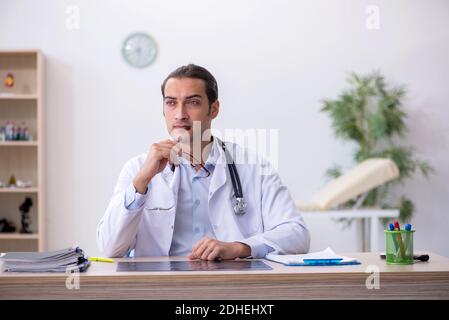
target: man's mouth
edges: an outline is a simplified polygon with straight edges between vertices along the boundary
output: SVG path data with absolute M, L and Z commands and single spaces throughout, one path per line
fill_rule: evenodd
M 191 129 L 191 125 L 174 125 L 173 128 L 176 129 L 182 129 L 187 130 L 187 131 Z

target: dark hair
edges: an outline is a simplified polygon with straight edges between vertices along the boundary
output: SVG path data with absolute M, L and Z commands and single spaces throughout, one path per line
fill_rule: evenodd
M 200 79 L 204 81 L 206 94 L 209 101 L 209 106 L 218 99 L 218 86 L 216 80 L 212 74 L 208 70 L 203 67 L 193 64 L 189 64 L 184 66 L 179 67 L 168 75 L 161 85 L 162 96 L 165 97 L 165 93 L 164 93 L 166 82 L 171 78 L 191 78 Z

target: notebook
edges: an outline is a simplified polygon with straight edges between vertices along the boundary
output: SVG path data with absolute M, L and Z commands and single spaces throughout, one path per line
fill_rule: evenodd
M 5 254 L 0 257 L 0 267 L 3 271 L 10 272 L 65 272 L 68 270 L 75 270 L 82 272 L 86 270 L 89 265 L 89 262 L 82 249 L 78 247 L 74 247 L 61 250 L 49 252 L 10 252 Z
M 326 248 L 325 250 L 306 254 L 284 255 L 270 254 L 272 253 L 267 254 L 266 259 L 276 262 L 281 263 L 288 266 L 318 266 L 341 265 L 356 265 L 361 263 L 357 259 L 338 255 L 330 248 Z

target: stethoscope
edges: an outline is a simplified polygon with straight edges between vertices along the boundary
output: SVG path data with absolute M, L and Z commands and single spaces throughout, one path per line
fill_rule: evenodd
M 247 205 L 243 195 L 243 191 L 241 185 L 240 179 L 234 162 L 229 152 L 226 147 L 225 143 L 218 138 L 214 137 L 221 146 L 225 154 L 227 164 L 232 183 L 234 192 L 234 196 L 233 209 L 236 215 L 239 216 L 245 214 L 246 212 Z M 176 166 L 172 164 L 171 169 L 174 172 Z
M 239 176 L 234 162 L 226 147 L 224 142 L 217 138 L 216 139 L 221 145 L 226 157 L 227 164 L 231 179 L 234 191 L 234 197 L 235 199 L 233 207 L 235 214 L 239 216 L 245 214 L 247 205 L 245 200 L 243 196 L 243 191 L 241 185 Z

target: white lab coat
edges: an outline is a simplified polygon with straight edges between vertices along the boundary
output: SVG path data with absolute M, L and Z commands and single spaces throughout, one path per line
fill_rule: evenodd
M 262 242 L 274 248 L 274 253 L 283 254 L 305 253 L 309 250 L 310 236 L 305 224 L 286 187 L 267 161 L 259 158 L 251 164 L 241 164 L 235 159 L 244 159 L 248 156 L 256 158 L 237 144 L 226 143 L 227 147 L 236 163 L 236 167 L 241 181 L 244 196 L 247 203 L 247 212 L 240 216 L 235 215 L 232 205 L 234 197 L 234 193 L 225 158 L 225 153 L 221 147 L 217 148 L 220 153 L 210 182 L 209 197 L 209 217 L 217 239 L 228 242 L 245 240 L 247 244 L 256 244 Z M 180 169 L 172 172 L 169 165 L 152 179 L 148 186 L 148 196 L 143 207 L 138 210 L 127 210 L 124 204 L 125 192 L 142 166 L 147 154 L 143 154 L 128 161 L 121 172 L 109 205 L 97 228 L 97 242 L 100 249 L 105 255 L 112 257 L 123 257 L 132 249 L 135 256 L 168 256 L 174 229 L 177 196 L 180 179 Z M 265 174 L 272 169 L 272 174 Z

